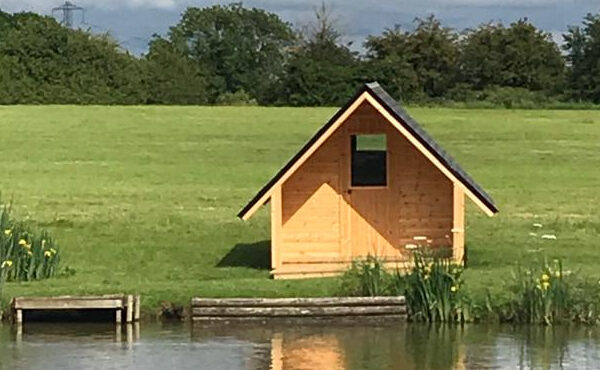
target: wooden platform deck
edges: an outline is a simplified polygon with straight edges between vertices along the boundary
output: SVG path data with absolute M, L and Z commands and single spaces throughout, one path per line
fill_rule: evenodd
M 43 297 L 17 297 L 13 298 L 11 305 L 14 315 L 15 322 L 19 324 L 23 322 L 23 311 L 51 311 L 74 310 L 111 310 L 115 312 L 115 323 L 130 323 L 139 321 L 140 315 L 140 296 L 120 294 L 113 295 L 91 296 L 65 296 Z
M 204 298 L 193 298 L 191 303 L 192 311 L 192 317 L 194 321 L 229 320 L 258 318 L 262 319 L 269 318 L 313 318 L 356 317 L 387 318 L 406 319 L 407 312 L 404 296 L 396 297 L 342 297 L 320 298 L 240 298 L 226 299 Z

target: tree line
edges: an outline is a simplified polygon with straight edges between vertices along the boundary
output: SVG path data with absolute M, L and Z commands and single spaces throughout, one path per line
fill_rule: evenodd
M 524 18 L 509 25 L 491 23 L 460 31 L 445 26 L 433 16 L 416 20 L 414 29 L 407 30 L 397 26 L 366 38 L 363 53 L 354 51 L 346 44 L 325 6 L 316 9 L 314 22 L 300 31 L 273 13 L 236 3 L 202 8 L 190 7 L 182 14 L 180 21 L 163 36 L 154 35 L 146 54 L 138 57 L 121 48 L 111 37 L 63 27 L 52 18 L 32 13 L 0 14 L 0 104 L 251 104 L 304 106 L 341 105 L 364 82 L 377 80 L 395 97 L 407 102 L 484 102 L 494 105 L 529 104 L 540 105 L 550 101 L 600 103 L 600 15 L 588 14 L 579 25 L 569 27 L 560 46 L 547 34 Z

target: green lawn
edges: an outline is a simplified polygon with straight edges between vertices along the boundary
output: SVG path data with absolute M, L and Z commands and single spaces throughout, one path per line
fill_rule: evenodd
M 131 107 L 16 106 L 0 108 L 0 189 L 5 200 L 14 199 L 18 214 L 52 230 L 63 249 L 63 265 L 77 270 L 73 276 L 32 283 L 6 284 L 4 299 L 17 295 L 135 292 L 142 294 L 146 310 L 155 308 L 161 299 L 185 304 L 194 295 L 227 296 L 281 296 L 333 294 L 337 288 L 337 280 L 270 281 L 268 269 L 255 268 L 265 262 L 269 236 L 268 210 L 262 210 L 248 223 L 235 218 L 239 209 L 334 112 L 335 108 Z M 465 277 L 472 289 L 499 288 L 516 263 L 545 257 L 565 257 L 567 267 L 596 275 L 600 253 L 600 111 L 468 110 L 433 108 L 415 108 L 409 110 L 496 200 L 501 214 L 490 219 L 471 204 L 468 208 L 467 236 L 469 267 Z M 557 240 L 541 240 L 541 234 L 556 234 Z M 535 230 L 532 223 L 541 223 L 543 228 Z

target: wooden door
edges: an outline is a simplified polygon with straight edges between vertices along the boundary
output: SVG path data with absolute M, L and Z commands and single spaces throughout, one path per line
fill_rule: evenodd
M 402 260 L 401 252 L 397 245 L 398 233 L 398 198 L 393 195 L 397 192 L 391 179 L 389 167 L 395 163 L 395 159 L 389 152 L 387 157 L 388 173 L 388 180 L 386 186 L 352 186 L 351 144 L 352 136 L 357 133 L 387 133 L 384 129 L 370 131 L 366 130 L 358 131 L 347 130 L 345 134 L 345 143 L 343 147 L 343 159 L 340 164 L 340 182 L 342 198 L 341 221 L 341 235 L 343 255 L 348 260 L 372 255 L 392 261 Z
M 344 203 L 347 209 L 345 213 L 349 216 L 347 230 L 349 237 L 348 249 L 351 259 L 370 255 L 393 260 L 401 257 L 398 250 L 393 246 L 393 233 L 390 227 L 390 212 L 391 208 L 387 198 L 388 189 L 347 189 Z

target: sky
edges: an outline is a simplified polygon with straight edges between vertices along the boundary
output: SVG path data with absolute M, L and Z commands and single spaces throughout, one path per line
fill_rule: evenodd
M 338 27 L 345 36 L 345 41 L 351 42 L 358 51 L 366 36 L 379 34 L 388 28 L 398 25 L 409 30 L 413 27 L 415 18 L 434 14 L 443 24 L 460 30 L 492 21 L 508 24 L 521 18 L 526 17 L 539 28 L 551 33 L 557 42 L 562 41 L 561 34 L 571 25 L 579 25 L 586 13 L 600 13 L 600 0 L 329 0 L 325 2 L 336 17 Z M 139 55 L 146 51 L 148 42 L 154 34 L 165 35 L 171 25 L 177 24 L 182 12 L 189 6 L 203 7 L 218 4 L 227 4 L 233 1 L 175 0 L 70 0 L 85 9 L 85 23 L 81 25 L 81 15 L 75 14 L 74 24 L 98 33 L 109 33 L 120 42 L 122 46 Z M 297 26 L 307 25 L 312 19 L 315 7 L 321 4 L 321 0 L 243 0 L 244 6 L 261 8 L 279 14 L 281 18 Z M 7 12 L 31 11 L 48 15 L 52 15 L 52 8 L 61 5 L 65 0 L 0 0 L 0 10 Z

